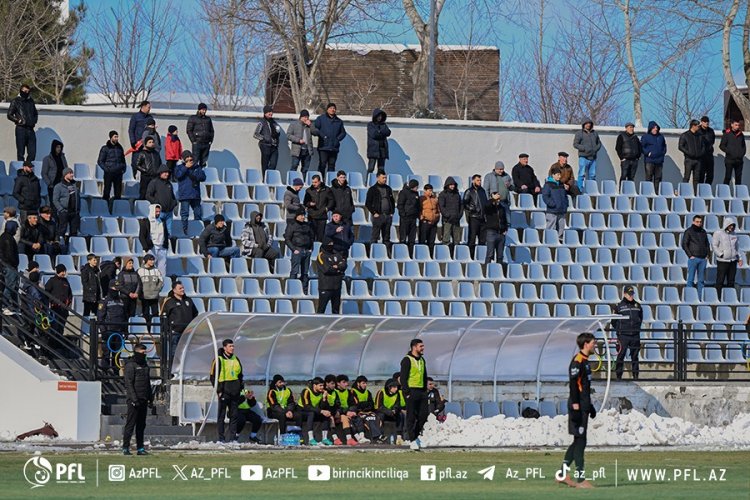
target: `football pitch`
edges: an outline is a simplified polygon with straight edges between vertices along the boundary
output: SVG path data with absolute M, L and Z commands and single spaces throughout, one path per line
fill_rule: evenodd
M 381 450 L 322 449 L 316 450 L 233 451 L 155 451 L 149 456 L 123 456 L 114 452 L 61 452 L 43 451 L 39 454 L 6 452 L 0 454 L 0 498 L 182 498 L 235 497 L 272 498 L 307 497 L 464 499 L 469 498 L 629 498 L 641 500 L 645 498 L 750 498 L 750 451 L 589 451 L 586 456 L 587 476 L 596 487 L 592 490 L 575 489 L 555 484 L 554 478 L 565 450 L 504 451 L 490 450 L 424 450 L 420 452 Z

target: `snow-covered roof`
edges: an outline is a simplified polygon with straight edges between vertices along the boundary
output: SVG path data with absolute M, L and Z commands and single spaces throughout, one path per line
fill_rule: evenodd
M 195 109 L 198 103 L 203 102 L 209 103 L 213 100 L 211 96 L 198 93 L 172 92 L 161 92 L 157 91 L 151 93 L 148 98 L 154 108 L 179 109 Z M 245 111 L 256 111 L 263 108 L 264 102 L 264 98 L 256 96 L 239 96 L 231 99 L 227 96 L 221 96 L 219 102 L 227 102 L 234 101 L 243 103 L 241 109 Z M 98 93 L 88 93 L 86 96 L 85 106 L 112 106 L 109 100 L 104 94 Z
M 387 51 L 395 53 L 400 53 L 408 50 L 421 51 L 421 46 L 418 44 L 388 44 L 366 43 L 329 43 L 326 47 L 332 50 L 346 50 L 355 52 L 359 54 L 364 55 L 373 51 Z M 446 51 L 486 50 L 500 50 L 495 46 L 467 45 L 439 45 L 437 50 Z

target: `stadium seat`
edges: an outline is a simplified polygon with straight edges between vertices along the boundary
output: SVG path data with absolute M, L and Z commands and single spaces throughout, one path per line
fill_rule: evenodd
M 463 418 L 467 419 L 473 417 L 479 416 L 480 417 L 483 415 L 481 410 L 480 403 L 473 401 L 466 401 L 463 405 Z
M 454 402 L 446 402 L 445 409 L 445 415 L 452 414 L 459 417 L 463 416 L 461 408 L 461 404 L 458 402 Z
M 501 406 L 501 410 L 502 414 L 509 418 L 519 418 L 520 416 L 519 406 L 518 402 L 514 401 L 502 401 Z
M 481 407 L 481 411 L 483 418 L 491 418 L 500 415 L 500 409 L 498 403 L 493 401 L 484 401 Z

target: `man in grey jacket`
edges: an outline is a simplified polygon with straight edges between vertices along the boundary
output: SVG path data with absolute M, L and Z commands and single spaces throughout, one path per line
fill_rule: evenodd
M 159 309 L 158 305 L 159 295 L 164 282 L 162 273 L 155 265 L 155 256 L 151 254 L 147 254 L 144 258 L 144 265 L 138 269 L 137 273 L 141 280 L 142 285 L 140 295 L 142 309 L 142 313 L 146 321 L 147 327 L 151 332 L 151 317 L 159 317 Z
M 291 123 L 287 130 L 287 138 L 290 143 L 290 151 L 292 160 L 290 170 L 296 171 L 301 162 L 302 165 L 300 172 L 304 175 L 306 175 L 312 160 L 314 149 L 311 138 L 314 131 L 317 132 L 310 118 L 307 109 L 300 112 L 299 120 Z
M 716 286 L 718 295 L 720 299 L 726 280 L 726 287 L 733 288 L 735 284 L 735 277 L 738 265 L 742 267 L 743 261 L 740 255 L 738 245 L 738 238 L 735 233 L 736 225 L 736 221 L 730 217 L 725 217 L 722 228 L 714 232 L 712 240 L 713 251 L 716 258 L 717 266 Z
M 58 237 L 64 236 L 67 244 L 69 236 L 77 236 L 80 225 L 80 193 L 74 179 L 74 173 L 72 169 L 68 168 L 63 171 L 63 178 L 61 182 L 54 187 L 53 194 L 53 204 L 58 216 Z
M 303 207 L 300 198 L 299 193 L 304 185 L 304 182 L 299 178 L 295 178 L 292 183 L 292 186 L 287 186 L 283 199 L 283 206 L 286 212 L 286 219 L 287 223 L 295 219 L 296 215 Z
M 485 191 L 490 197 L 494 192 L 500 195 L 499 200 L 499 204 L 503 207 L 508 227 L 511 227 L 510 193 L 514 188 L 511 176 L 505 172 L 505 166 L 503 161 L 497 161 L 492 172 L 488 173 L 484 178 L 483 185 Z
M 579 156 L 578 186 L 580 191 L 584 193 L 584 180 L 596 180 L 596 160 L 598 152 L 602 146 L 598 134 L 594 129 L 594 124 L 592 120 L 586 119 L 582 125 L 582 129 L 575 134 L 573 145 L 578 152 Z

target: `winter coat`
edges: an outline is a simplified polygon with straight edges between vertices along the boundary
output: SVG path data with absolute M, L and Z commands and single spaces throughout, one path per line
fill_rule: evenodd
M 570 187 L 576 185 L 576 182 L 573 169 L 571 165 L 567 163 L 565 165 L 561 165 L 558 161 L 551 165 L 548 173 L 548 177 L 551 176 L 551 170 L 558 167 L 561 171 L 561 176 L 560 183 L 564 185 L 568 185 Z
M 301 201 L 300 202 L 299 192 L 292 187 L 288 186 L 284 192 L 283 201 L 283 206 L 286 212 L 286 217 L 287 221 L 295 218 L 298 211 L 303 208 Z
M 376 183 L 368 189 L 366 197 L 365 205 L 371 215 L 376 214 L 389 216 L 394 214 L 395 208 L 394 198 L 392 188 L 386 184 L 381 187 L 380 185 Z M 389 202 L 389 209 L 387 213 L 383 214 L 381 188 L 384 188 L 387 194 L 387 198 Z
M 728 262 L 735 261 L 740 259 L 738 244 L 738 238 L 735 232 L 729 233 L 726 229 L 732 224 L 737 224 L 734 219 L 727 217 L 724 221 L 722 228 L 714 232 L 712 240 L 712 245 L 714 254 L 718 262 Z
M 41 186 L 40 179 L 35 175 L 33 171 L 27 174 L 21 169 L 19 169 L 15 181 L 13 191 L 13 196 L 18 202 L 18 209 L 26 211 L 38 211 L 41 205 Z
M 0 262 L 15 269 L 17 269 L 19 265 L 19 253 L 18 244 L 14 236 L 4 231 L 0 236 Z
M 82 267 L 80 272 L 83 291 L 82 297 L 84 302 L 97 302 L 101 299 L 102 295 L 100 275 L 100 271 L 98 266 L 93 267 L 88 263 Z
M 504 206 L 501 203 L 490 200 L 485 207 L 486 219 L 486 228 L 490 230 L 494 230 L 500 233 L 506 233 L 508 228 L 507 223 L 507 219 Z
M 746 153 L 746 144 L 743 132 L 740 130 L 736 133 L 732 132 L 731 129 L 727 129 L 723 134 L 719 147 L 719 149 L 725 153 L 725 162 L 742 162 Z
M 648 132 L 641 137 L 641 145 L 645 163 L 650 163 L 658 165 L 663 164 L 666 155 L 667 149 L 666 141 L 663 135 L 659 133 L 660 127 L 655 121 L 650 121 L 648 125 Z M 657 134 L 655 135 L 651 133 L 653 129 L 657 129 Z
M 467 213 L 467 217 L 470 218 L 484 220 L 485 218 L 485 206 L 487 205 L 488 201 L 487 195 L 483 187 L 478 187 L 473 185 L 465 191 L 463 199 L 463 206 Z
M 211 385 L 215 384 L 217 373 L 220 374 L 222 369 L 221 364 L 225 361 L 233 359 L 236 360 L 239 365 L 239 371 L 236 375 L 238 379 L 229 381 L 218 382 L 217 388 L 217 392 L 219 395 L 228 397 L 236 400 L 240 395 L 244 386 L 242 366 L 236 355 L 229 356 L 224 350 L 223 348 L 218 348 L 218 355 L 219 367 L 216 366 L 216 359 L 214 358 L 211 365 L 210 376 Z
M 141 141 L 145 148 L 146 141 L 149 137 L 153 138 L 155 144 L 154 149 L 155 151 L 160 152 L 162 148 L 162 143 L 160 134 L 156 130 L 155 128 L 146 127 L 143 132 L 141 139 Z
M 53 192 L 53 198 L 52 202 L 57 213 L 62 212 L 69 211 L 73 213 L 80 213 L 80 192 L 76 183 L 64 180 L 55 186 Z M 71 210 L 70 199 L 71 195 L 75 197 Z
M 553 214 L 563 214 L 567 213 L 568 205 L 567 191 L 562 183 L 553 179 L 551 176 L 546 181 L 544 186 L 541 191 L 542 197 L 547 207 L 545 212 Z
M 55 150 L 58 145 L 63 147 L 63 143 L 57 140 L 53 140 L 51 146 L 51 153 L 42 160 L 42 179 L 48 187 L 53 187 L 62 180 L 62 172 L 69 167 L 63 149 L 59 156 L 60 163 L 59 167 L 55 157 Z
M 702 126 L 698 128 L 698 132 L 702 139 L 704 143 L 705 153 L 706 156 L 713 155 L 716 135 L 714 129 L 710 126 L 705 128 L 705 130 Z
M 173 134 L 167 134 L 165 141 L 165 160 L 179 161 L 181 159 L 182 151 L 183 151 L 181 142 L 178 136 L 174 136 Z
M 100 269 L 99 273 L 101 284 L 101 289 L 105 291 L 109 290 L 109 285 L 112 280 L 115 280 L 118 272 L 118 269 L 114 262 L 115 261 L 105 261 L 100 264 L 99 269 Z
M 186 163 L 182 162 L 175 167 L 174 175 L 178 183 L 178 198 L 180 201 L 197 200 L 201 200 L 201 194 L 200 183 L 206 181 L 206 175 L 203 167 L 195 164 L 191 168 L 187 168 Z
M 208 248 L 214 247 L 222 249 L 232 246 L 232 240 L 230 230 L 228 225 L 225 225 L 222 229 L 218 229 L 213 222 L 205 227 L 199 237 L 199 248 L 202 255 L 208 255 Z
M 332 221 L 327 224 L 325 228 L 323 245 L 326 245 L 329 241 L 333 241 L 335 251 L 347 254 L 354 241 L 354 234 L 351 225 L 342 220 L 338 225 Z M 344 229 L 339 232 L 336 231 L 340 226 Z
M 21 224 L 19 242 L 29 246 L 36 243 L 42 244 L 45 242 L 44 233 L 38 222 L 35 226 L 31 226 L 28 221 Z
M 510 175 L 506 172 L 499 176 L 494 170 L 484 176 L 483 187 L 486 193 L 490 195 L 493 193 L 500 193 L 500 201 L 510 202 L 510 191 L 514 189 L 513 181 Z
M 386 123 L 387 115 L 384 111 L 379 108 L 374 108 L 372 115 L 372 119 L 367 126 L 367 155 L 368 159 L 388 159 L 389 157 L 387 138 L 391 135 L 391 131 Z M 375 120 L 382 115 L 382 121 L 378 122 Z
M 143 266 L 138 269 L 137 272 L 142 284 L 141 292 L 139 296 L 142 300 L 144 299 L 149 300 L 158 299 L 160 293 L 164 282 L 161 272 L 156 266 L 149 268 Z
M 103 172 L 106 174 L 114 175 L 123 174 L 126 170 L 127 164 L 125 159 L 124 152 L 122 145 L 118 143 L 114 144 L 110 141 L 107 142 L 100 150 L 97 161 L 97 165 L 102 168 Z
M 150 252 L 155 247 L 151 231 L 151 220 L 155 220 L 155 205 L 151 205 L 149 208 L 149 216 L 144 218 L 139 219 L 139 240 L 144 252 Z M 164 235 L 162 245 L 163 248 L 168 249 L 170 236 L 167 225 L 162 221 L 157 221 L 163 226 Z
M 340 143 L 347 135 L 345 130 L 343 121 L 336 115 L 332 117 L 325 113 L 316 118 L 314 122 L 315 128 L 313 134 L 319 137 L 318 146 L 318 150 L 327 151 L 338 152 L 340 147 Z
M 308 222 L 303 222 L 301 223 L 296 220 L 288 221 L 284 235 L 284 237 L 286 246 L 293 252 L 296 250 L 301 251 L 312 251 L 315 237 L 312 228 Z
M 38 113 L 33 98 L 30 96 L 25 98 L 19 95 L 11 100 L 7 113 L 7 118 L 18 126 L 26 128 L 33 129 L 38 121 Z
M 44 289 L 51 297 L 55 299 L 50 301 L 50 308 L 70 307 L 72 304 L 73 296 L 68 278 L 60 277 L 55 275 L 46 282 Z
M 120 273 L 117 279 L 120 283 L 120 290 L 123 295 L 134 293 L 138 294 L 140 297 L 142 290 L 142 284 L 140 277 L 135 269 L 128 271 L 130 270 L 123 269 Z
M 679 151 L 681 151 L 686 158 L 697 160 L 704 156 L 706 151 L 704 139 L 699 132 L 694 133 L 688 130 L 680 135 L 678 146 Z
M 136 170 L 146 176 L 153 178 L 157 176 L 157 173 L 161 164 L 161 158 L 157 149 L 151 149 L 151 150 L 144 148 L 139 154 L 136 163 Z
M 638 160 L 642 153 L 642 147 L 640 141 L 635 133 L 629 134 L 626 132 L 621 132 L 617 137 L 615 149 L 620 160 Z
M 684 233 L 682 238 L 681 245 L 688 257 L 705 258 L 708 256 L 710 250 L 710 246 L 706 231 L 701 227 L 691 225 Z
M 281 128 L 273 118 L 269 119 L 263 117 L 256 127 L 253 137 L 258 140 L 261 145 L 274 147 L 278 147 L 279 139 L 281 132 Z
M 343 253 L 336 251 L 330 252 L 322 249 L 317 258 L 318 273 L 318 286 L 319 290 L 340 290 L 347 266 L 347 260 Z
M 177 298 L 170 290 L 170 295 L 164 303 L 162 309 L 162 315 L 166 318 L 169 325 L 171 326 L 172 332 L 182 333 L 189 323 L 198 315 L 198 311 L 192 300 L 184 294 L 182 298 Z
M 190 116 L 187 123 L 186 132 L 188 137 L 192 144 L 209 144 L 213 142 L 214 138 L 214 130 L 211 117 L 205 116 L 201 116 L 198 112 L 194 115 Z
M 622 319 L 616 319 L 611 321 L 612 327 L 616 330 L 618 335 L 639 335 L 643 318 L 643 311 L 640 303 L 634 300 L 631 301 L 624 298 L 613 307 L 613 314 L 622 316 Z
M 518 192 L 522 192 L 522 186 L 526 184 L 528 192 L 533 193 L 537 187 L 541 187 L 538 179 L 535 174 L 533 167 L 528 164 L 524 166 L 519 162 L 512 168 L 512 177 L 515 188 Z
M 579 157 L 591 160 L 595 160 L 601 147 L 601 143 L 598 134 L 593 127 L 593 123 L 591 120 L 587 120 L 582 123 L 581 130 L 577 131 L 574 137 L 573 146 L 578 151 Z M 584 128 L 587 123 L 591 123 L 592 127 L 590 131 L 587 132 Z
M 287 128 L 287 139 L 290 143 L 290 155 L 293 157 L 299 157 L 304 149 L 308 155 L 312 156 L 314 149 L 312 138 L 314 134 L 313 131 L 316 131 L 314 124 L 309 127 L 300 121 L 295 119 Z M 300 144 L 300 142 L 304 138 L 306 144 Z
M 440 219 L 440 209 L 437 196 L 433 193 L 429 198 L 425 195 L 420 196 L 420 221 L 432 224 L 437 224 Z
M 417 219 L 421 213 L 421 206 L 419 193 L 411 190 L 407 184 L 405 184 L 399 193 L 397 201 L 397 206 L 400 218 Z
M 144 113 L 139 110 L 131 116 L 129 123 L 128 130 L 129 139 L 132 147 L 135 147 L 136 143 L 141 140 L 148 120 L 152 118 L 151 113 Z
M 250 256 L 254 249 L 258 248 L 262 250 L 269 248 L 273 242 L 268 225 L 261 220 L 261 223 L 256 222 L 256 217 L 261 212 L 252 212 L 250 221 L 246 223 L 241 234 L 241 252 L 243 256 Z
M 448 186 L 455 183 L 454 178 L 449 176 L 444 183 L 443 191 L 439 194 L 438 199 L 439 211 L 442 216 L 444 225 L 446 223 L 457 225 L 459 224 L 463 216 L 461 193 L 456 189 L 455 191 L 450 190 Z
M 351 219 L 355 209 L 352 192 L 350 187 L 347 182 L 342 185 L 339 184 L 338 179 L 334 179 L 331 185 L 331 192 L 333 199 L 333 206 L 331 210 L 339 212 L 344 219 Z
M 304 198 L 303 204 L 306 209 L 310 220 L 322 220 L 327 219 L 329 211 L 333 209 L 334 201 L 332 190 L 328 187 L 321 183 L 317 189 L 311 187 L 306 190 Z
M 110 332 L 116 332 L 123 335 L 127 334 L 128 328 L 128 316 L 123 299 L 117 291 L 110 291 L 107 296 L 99 301 L 96 313 L 100 333 L 108 337 Z
M 172 212 L 178 203 L 174 195 L 174 192 L 172 184 L 169 180 L 165 180 L 160 177 L 158 177 L 150 181 L 146 191 L 146 200 L 153 204 L 157 204 L 161 206 L 161 211 L 167 213 Z
M 141 405 L 153 402 L 153 395 L 150 380 L 150 370 L 145 355 L 139 356 L 134 355 L 126 362 L 124 370 L 124 378 L 128 403 L 136 403 Z

